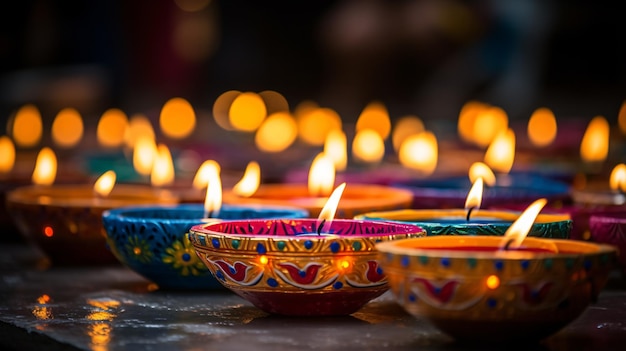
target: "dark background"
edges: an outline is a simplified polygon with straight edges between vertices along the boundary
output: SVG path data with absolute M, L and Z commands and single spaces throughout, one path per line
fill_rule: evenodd
M 613 122 L 626 95 L 626 66 L 624 13 L 611 1 L 547 0 L 456 1 L 452 0 L 271 1 L 212 0 L 198 12 L 183 11 L 176 2 L 186 4 L 194 0 L 119 0 L 65 1 L 25 0 L 6 3 L 0 14 L 0 102 L 2 123 L 22 103 L 37 103 L 46 121 L 63 107 L 74 107 L 94 120 L 107 108 L 118 107 L 132 114 L 160 107 L 169 97 L 184 96 L 197 107 L 210 109 L 218 95 L 228 90 L 253 91 L 274 90 L 283 94 L 292 106 L 309 99 L 337 110 L 344 120 L 354 120 L 369 101 L 379 100 L 386 104 L 392 118 L 415 113 L 424 120 L 456 119 L 461 105 L 472 98 L 503 107 L 512 119 L 527 119 L 534 108 L 545 106 L 552 108 L 559 119 L 603 115 Z

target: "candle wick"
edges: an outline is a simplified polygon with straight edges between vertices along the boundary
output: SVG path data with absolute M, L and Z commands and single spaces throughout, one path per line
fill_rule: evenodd
M 470 207 L 467 212 L 466 219 L 467 222 L 469 222 L 472 211 L 477 207 Z
M 510 249 L 510 245 L 513 243 L 514 239 L 509 239 L 505 244 L 503 247 L 504 250 L 508 250 Z
M 326 221 L 326 219 L 322 219 L 317 229 L 317 232 L 318 236 L 321 236 L 321 231 Z

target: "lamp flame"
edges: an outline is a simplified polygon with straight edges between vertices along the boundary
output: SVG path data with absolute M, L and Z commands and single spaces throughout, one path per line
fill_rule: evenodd
M 587 128 L 583 137 L 580 148 L 580 152 L 582 160 L 588 162 L 601 162 L 605 160 L 608 154 L 610 127 L 608 122 L 603 116 L 597 116 L 592 119 Z
M 544 197 L 533 202 L 508 229 L 505 233 L 500 246 L 500 249 L 514 249 L 519 247 L 528 234 L 535 220 L 542 208 L 546 205 L 547 201 Z
M 156 158 L 157 150 L 154 140 L 151 136 L 144 136 L 137 137 L 137 139 L 134 145 L 133 156 L 133 165 L 136 172 L 144 176 L 147 176 L 151 174 L 154 162 Z
M 626 164 L 621 163 L 615 166 L 611 173 L 610 178 L 610 186 L 611 190 L 616 191 L 626 192 Z
M 487 186 L 494 186 L 496 183 L 496 177 L 492 170 L 485 163 L 481 162 L 474 162 L 470 167 L 468 172 L 470 181 L 473 183 L 479 178 L 482 178 L 484 182 Z
M 202 164 L 198 169 L 194 177 L 192 185 L 194 188 L 199 190 L 206 188 L 213 172 L 217 174 L 221 173 L 221 167 L 216 161 L 212 160 L 205 160 Z
M 310 196 L 326 196 L 332 192 L 335 180 L 335 168 L 332 160 L 322 152 L 316 156 L 311 165 L 308 177 L 308 188 Z
M 35 167 L 32 176 L 32 180 L 34 184 L 39 185 L 49 185 L 53 184 L 56 177 L 57 169 L 57 159 L 55 154 L 53 150 L 47 147 L 43 147 L 38 154 Z
M 419 171 L 426 175 L 432 174 L 436 170 L 438 155 L 438 148 L 436 136 L 432 132 L 427 131 L 411 136 L 405 139 L 401 146 L 398 154 L 399 160 L 402 165 Z
M 372 129 L 364 129 L 359 131 L 358 131 L 354 138 L 352 145 L 352 152 L 355 158 L 355 159 L 368 163 L 376 163 L 381 161 L 384 156 L 385 148 L 383 139 L 379 133 Z
M 324 153 L 333 160 L 336 171 L 342 171 L 346 169 L 347 165 L 347 139 L 345 134 L 342 130 L 336 129 L 332 129 L 328 134 L 325 141 L 324 146 Z
M 470 216 L 472 211 L 476 209 L 476 210 L 480 208 L 482 202 L 483 186 L 483 178 L 479 177 L 473 184 L 470 190 L 466 199 L 465 206 L 466 211 L 467 209 L 467 220 L 469 221 Z
M 250 197 L 258 190 L 260 183 L 261 176 L 260 175 L 260 166 L 256 161 L 252 161 L 248 163 L 242 179 L 238 183 L 233 186 L 233 192 L 238 195 L 244 197 Z
M 324 233 L 328 233 L 330 229 L 333 218 L 334 219 L 337 208 L 342 195 L 346 185 L 345 181 L 337 187 L 332 193 L 328 199 L 326 203 L 322 209 L 319 215 L 316 223 L 316 227 L 319 234 Z
M 214 218 L 218 217 L 221 209 L 222 203 L 222 185 L 220 176 L 218 171 L 214 170 L 208 173 L 208 183 L 204 205 L 204 218 Z
M 12 141 L 9 137 L 5 136 L 0 136 L 0 155 L 4 155 L 0 159 L 0 173 L 6 173 L 10 172 L 13 168 L 15 161 L 16 152 L 15 151 L 15 147 Z
M 488 165 L 493 169 L 502 173 L 508 173 L 511 169 L 513 164 L 515 153 L 515 135 L 512 129 L 509 128 L 504 132 L 498 134 L 488 148 L 485 154 L 484 161 Z
M 97 195 L 103 197 L 107 197 L 112 190 L 115 184 L 116 180 L 116 173 L 112 170 L 108 170 L 99 177 L 94 184 L 93 188 Z
M 152 185 L 156 187 L 173 184 L 175 177 L 175 173 L 174 166 L 171 154 L 169 148 L 163 144 L 159 144 L 157 148 L 155 158 L 153 164 L 150 177 Z

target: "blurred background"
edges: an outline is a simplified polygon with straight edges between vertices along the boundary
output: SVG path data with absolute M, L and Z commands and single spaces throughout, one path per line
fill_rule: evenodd
M 472 98 L 503 107 L 512 119 L 527 118 L 537 106 L 551 107 L 557 116 L 587 116 L 601 114 L 614 119 L 626 92 L 626 51 L 621 48 L 626 29 L 621 23 L 623 15 L 612 2 L 569 0 L 392 0 L 288 1 L 192 0 L 134 1 L 26 0 L 13 3 L 0 14 L 0 97 L 4 122 L 17 107 L 29 102 L 41 107 L 43 117 L 72 105 L 86 116 L 99 116 L 106 108 L 119 107 L 131 113 L 159 107 L 169 98 L 180 95 L 196 106 L 210 106 L 221 93 L 230 90 L 252 91 L 274 90 L 283 94 L 292 106 L 308 98 L 336 110 L 344 120 L 355 120 L 365 105 L 375 99 L 387 105 L 391 118 L 409 113 L 419 115 L 423 120 L 456 119 L 461 105 Z

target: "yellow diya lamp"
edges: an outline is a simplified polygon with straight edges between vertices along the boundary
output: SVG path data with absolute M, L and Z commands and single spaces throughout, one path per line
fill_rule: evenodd
M 555 333 L 576 319 L 598 296 L 615 265 L 617 250 L 614 246 L 569 240 L 525 237 L 534 219 L 545 204 L 547 199 L 539 199 L 530 205 L 511 226 L 503 237 L 448 235 L 380 243 L 376 245 L 383 272 L 387 275 L 395 300 L 410 313 L 421 318 L 425 318 L 442 331 L 458 340 L 486 343 L 534 343 Z
M 335 170 L 333 162 L 329 157 L 322 153 L 313 160 L 310 170 L 307 184 L 293 184 L 289 183 L 271 184 L 261 184 L 256 180 L 249 180 L 250 184 L 255 185 L 259 184 L 257 189 L 243 190 L 243 187 L 235 187 L 230 191 L 224 192 L 224 202 L 234 204 L 252 204 L 294 206 L 306 209 L 313 217 L 318 216 L 334 186 L 335 180 Z M 407 208 L 411 205 L 412 196 L 409 191 L 386 186 L 365 184 L 348 184 L 343 194 L 342 200 L 337 209 L 337 218 L 351 218 L 358 214 L 375 210 L 396 209 Z
M 40 161 L 33 174 L 33 180 L 36 185 L 20 187 L 13 190 L 7 194 L 7 208 L 21 233 L 45 253 L 53 264 L 64 265 L 84 265 L 107 264 L 118 262 L 107 247 L 101 218 L 104 211 L 113 208 L 138 204 L 173 204 L 178 202 L 177 198 L 167 191 L 148 186 L 117 184 L 115 172 L 109 170 L 103 174 L 92 184 L 53 184 L 56 168 L 55 159 Z
M 357 311 L 368 302 L 384 293 L 388 288 L 385 277 L 379 272 L 374 245 L 378 242 L 426 235 L 422 229 L 414 225 L 382 222 L 335 219 L 334 215 L 340 205 L 342 193 L 347 188 L 345 182 L 334 190 L 317 218 L 294 219 L 232 220 L 194 226 L 189 230 L 189 236 L 198 256 L 206 265 L 216 279 L 226 287 L 264 311 L 274 314 L 304 316 L 346 315 Z

